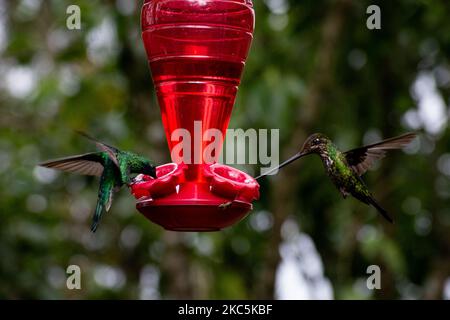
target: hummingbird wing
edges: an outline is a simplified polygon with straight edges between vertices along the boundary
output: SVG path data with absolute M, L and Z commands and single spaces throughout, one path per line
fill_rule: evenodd
M 95 143 L 98 149 L 102 151 L 107 153 L 109 157 L 117 167 L 118 168 L 120 168 L 119 163 L 117 158 L 117 154 L 120 150 L 112 146 L 106 144 L 97 140 L 89 135 L 81 131 L 75 131 L 79 134 Z
M 344 153 L 347 162 L 357 175 L 361 176 L 373 165 L 376 160 L 382 159 L 385 155 L 387 150 L 400 149 L 407 145 L 416 137 L 416 133 L 407 133 L 402 135 L 384 140 L 380 142 L 373 144 L 350 150 Z
M 79 155 L 55 159 L 40 163 L 39 165 L 44 167 L 61 170 L 69 172 L 76 173 L 84 175 L 101 176 L 103 172 L 103 159 L 100 153 L 96 152 L 97 153 L 90 153 Z

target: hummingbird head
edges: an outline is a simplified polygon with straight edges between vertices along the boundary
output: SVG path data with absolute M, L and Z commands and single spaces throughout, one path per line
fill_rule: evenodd
M 320 155 L 326 154 L 326 150 L 327 146 L 331 143 L 330 139 L 324 135 L 320 133 L 317 133 L 310 135 L 304 143 L 300 151 L 290 158 L 282 163 L 280 165 L 257 177 L 254 179 L 258 179 L 269 174 L 274 171 L 278 170 L 304 156 L 312 153 L 316 153 Z
M 316 133 L 309 136 L 303 145 L 301 150 L 300 153 L 301 156 L 313 153 L 316 153 L 321 154 L 325 149 L 330 142 L 330 139 L 326 136 L 320 133 Z
M 157 179 L 156 170 L 155 166 L 154 166 L 149 163 L 145 163 L 142 169 L 141 173 L 152 177 L 156 179 L 156 177 Z

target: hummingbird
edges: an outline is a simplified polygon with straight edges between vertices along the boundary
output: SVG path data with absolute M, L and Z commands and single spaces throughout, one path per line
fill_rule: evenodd
M 91 226 L 91 231 L 95 232 L 99 224 L 104 209 L 108 212 L 111 206 L 114 193 L 118 191 L 124 184 L 130 185 L 131 181 L 130 174 L 144 174 L 156 178 L 156 170 L 154 165 L 147 159 L 134 153 L 127 151 L 122 151 L 114 147 L 98 141 L 84 133 L 77 132 L 95 143 L 99 151 L 50 160 L 38 164 L 44 167 L 85 175 L 96 176 L 100 177 L 100 182 L 97 203 Z
M 416 133 L 408 133 L 354 149 L 342 153 L 331 140 L 323 134 L 316 133 L 309 136 L 298 153 L 282 163 L 278 166 L 255 178 L 259 179 L 279 169 L 304 156 L 311 154 L 317 154 L 321 159 L 327 174 L 331 180 L 340 192 L 344 199 L 349 195 L 368 205 L 375 207 L 380 214 L 387 220 L 392 223 L 394 222 L 385 209 L 380 206 L 368 189 L 361 177 L 368 169 L 372 167 L 375 161 L 384 157 L 387 150 L 400 149 L 406 146 L 416 137 Z

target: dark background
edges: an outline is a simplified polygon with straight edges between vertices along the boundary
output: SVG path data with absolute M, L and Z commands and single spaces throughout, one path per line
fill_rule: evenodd
M 169 155 L 139 30 L 140 1 L 41 1 L 35 0 L 13 1 L 0 0 L 0 247 L 0 297 L 9 299 L 36 298 L 139 298 L 146 299 L 169 298 L 394 299 L 450 299 L 450 133 L 448 128 L 450 81 L 450 9 L 447 1 L 427 0 L 401 0 L 381 2 L 382 30 L 368 30 L 366 9 L 373 1 L 254 0 L 257 21 L 255 36 L 229 128 L 280 128 L 281 158 L 286 158 L 298 149 L 308 134 L 317 131 L 327 133 L 343 150 L 415 129 L 421 135 L 407 150 L 393 152 L 364 177 L 376 197 L 395 217 L 396 225 L 389 225 L 371 209 L 353 199 L 343 200 L 324 174 L 320 161 L 313 157 L 292 165 L 278 175 L 262 181 L 261 196 L 252 214 L 237 225 L 218 233 L 172 233 L 152 224 L 135 210 L 134 201 L 125 189 L 119 193 L 96 234 L 90 233 L 89 226 L 97 195 L 98 180 L 35 168 L 39 161 L 93 150 L 93 146 L 73 133 L 73 129 L 80 129 L 114 145 L 149 156 L 158 163 L 169 162 Z M 82 272 L 82 290 L 67 290 L 65 269 L 71 264 L 80 265 Z M 71 31 L 66 28 L 66 9 L 71 3 L 81 6 L 82 29 Z M 381 266 L 381 290 L 367 290 L 367 266 Z M 247 166 L 245 170 L 256 174 L 258 166 Z

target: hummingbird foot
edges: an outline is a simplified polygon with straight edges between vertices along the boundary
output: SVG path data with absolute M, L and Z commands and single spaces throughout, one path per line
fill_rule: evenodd
M 234 202 L 230 201 L 229 202 L 223 203 L 218 206 L 220 209 L 225 210 L 229 208 L 232 204 Z
M 346 190 L 345 192 L 345 189 L 341 188 L 339 190 L 344 200 L 345 199 L 346 199 L 349 194 Z

